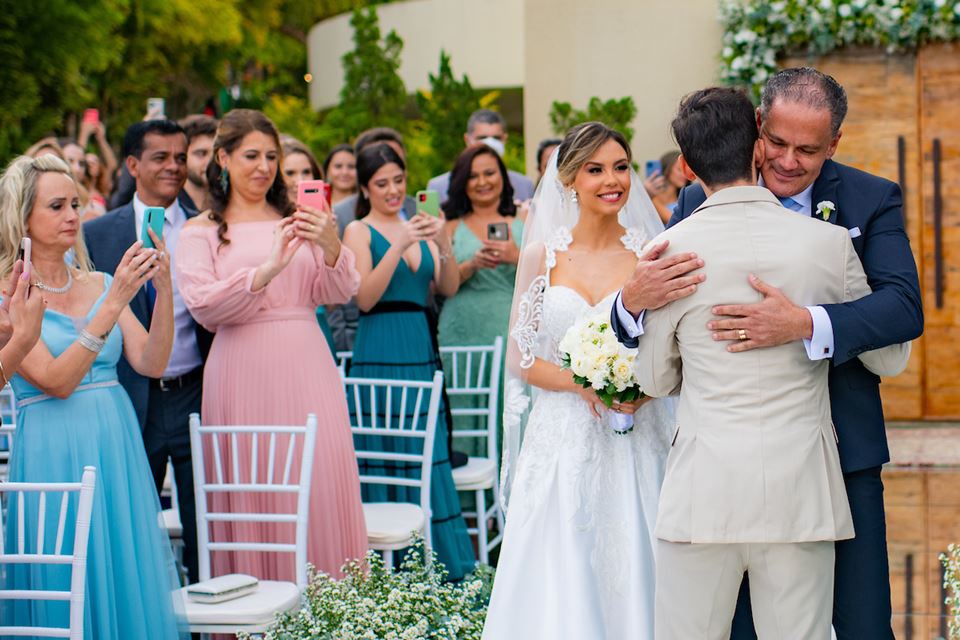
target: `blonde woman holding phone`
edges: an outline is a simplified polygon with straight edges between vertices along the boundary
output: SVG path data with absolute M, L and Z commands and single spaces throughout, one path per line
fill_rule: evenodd
M 0 245 L 0 277 L 10 291 L 19 243 L 24 236 L 31 237 L 30 296 L 24 308 L 36 311 L 38 297 L 46 302 L 40 339 L 24 358 L 11 383 L 17 399 L 18 415 L 9 479 L 24 482 L 77 482 L 85 465 L 97 468 L 92 531 L 89 540 L 84 624 L 86 637 L 110 640 L 133 638 L 165 639 L 178 637 L 171 592 L 178 584 L 168 538 L 156 524 L 160 508 L 144 450 L 139 425 L 130 399 L 117 380 L 117 364 L 122 353 L 142 375 L 161 375 L 172 347 L 173 327 L 172 286 L 168 258 L 162 241 L 154 235 L 155 249 L 145 249 L 139 241 L 128 249 L 113 277 L 92 270 L 80 230 L 80 197 L 68 164 L 51 154 L 37 158 L 21 157 L 13 161 L 0 179 L 0 226 L 4 231 Z M 8 601 L 0 604 L 0 624 L 68 626 L 69 603 Z M 16 565 L 8 569 L 4 578 L 8 589 L 70 589 L 70 567 L 53 565 L 37 568 Z M 157 293 L 149 334 L 128 308 L 131 299 L 149 281 Z M 11 505 L 7 525 L 36 522 L 37 498 L 26 501 L 23 514 Z M 57 535 L 57 512 L 48 508 L 44 530 L 46 548 L 51 548 Z M 20 282 L 10 306 L 16 319 Z M 68 266 L 64 254 L 73 250 L 76 266 Z M 36 544 L 37 532 L 25 536 L 31 546 Z M 72 540 L 72 530 L 66 530 L 64 540 Z M 8 548 L 17 536 L 7 535 Z

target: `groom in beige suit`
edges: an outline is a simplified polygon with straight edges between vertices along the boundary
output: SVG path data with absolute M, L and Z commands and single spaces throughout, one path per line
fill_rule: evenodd
M 639 383 L 654 398 L 680 392 L 676 428 L 661 496 L 657 524 L 656 640 L 727 640 L 743 573 L 749 572 L 755 626 L 760 639 L 830 639 L 834 573 L 834 541 L 854 536 L 831 416 L 827 385 L 828 361 L 809 359 L 802 342 L 732 354 L 705 329 L 716 304 L 753 302 L 760 296 L 747 280 L 754 275 L 775 286 L 800 305 L 847 302 L 871 292 L 847 230 L 785 209 L 771 192 L 757 184 L 754 166 L 762 156 L 753 105 L 742 92 L 714 87 L 686 96 L 672 125 L 688 177 L 701 179 L 708 198 L 695 214 L 660 235 L 656 241 L 669 240 L 668 254 L 693 251 L 708 265 L 707 276 L 695 294 L 646 313 L 636 368 Z M 869 369 L 887 375 L 905 367 L 910 345 L 897 345 L 860 356 Z

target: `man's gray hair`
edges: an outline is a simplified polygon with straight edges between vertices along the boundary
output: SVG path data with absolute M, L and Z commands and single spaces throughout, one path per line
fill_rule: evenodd
M 476 125 L 480 123 L 487 124 L 500 124 L 506 131 L 506 121 L 500 113 L 487 109 L 480 109 L 473 112 L 468 119 L 466 132 L 472 135 Z
M 816 109 L 824 109 L 830 111 L 832 133 L 833 137 L 838 134 L 847 112 L 847 96 L 845 90 L 833 77 L 810 67 L 794 67 L 781 70 L 770 77 L 762 89 L 760 109 L 762 119 L 766 119 L 774 103 L 778 100 L 803 104 Z

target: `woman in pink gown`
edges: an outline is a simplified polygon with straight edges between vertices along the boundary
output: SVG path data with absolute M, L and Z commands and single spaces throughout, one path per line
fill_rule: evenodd
M 181 295 L 196 320 L 217 334 L 205 365 L 202 423 L 219 425 L 262 424 L 305 424 L 308 412 L 317 414 L 318 428 L 310 497 L 308 560 L 319 569 L 338 577 L 344 561 L 364 556 L 368 545 L 361 503 L 359 480 L 343 387 L 334 361 L 314 314 L 318 305 L 348 302 L 360 285 L 353 254 L 337 241 L 335 220 L 329 211 L 291 205 L 279 170 L 280 149 L 276 128 L 261 112 L 233 110 L 220 122 L 209 171 L 211 211 L 196 218 L 181 231 L 175 262 Z M 234 572 L 250 573 L 262 579 L 294 580 L 294 567 L 287 553 L 216 552 L 213 556 L 212 575 Z M 265 504 L 274 512 L 294 512 L 294 496 L 274 494 L 215 496 L 210 508 L 244 512 Z M 293 525 L 245 523 L 230 525 L 234 539 L 248 541 L 293 542 Z M 260 445 L 258 474 L 262 482 L 267 473 L 266 442 Z M 242 469 L 238 481 L 249 482 L 249 470 Z M 249 455 L 250 439 L 239 447 Z M 213 466 L 208 453 L 206 462 L 209 474 Z M 287 450 L 278 441 L 277 452 Z

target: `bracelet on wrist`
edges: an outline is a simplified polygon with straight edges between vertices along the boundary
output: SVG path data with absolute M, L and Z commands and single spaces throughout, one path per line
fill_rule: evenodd
M 96 354 L 100 353 L 105 346 L 106 336 L 102 337 L 97 337 L 93 335 L 85 329 L 82 329 L 79 334 L 77 340 L 80 345 L 86 349 Z

